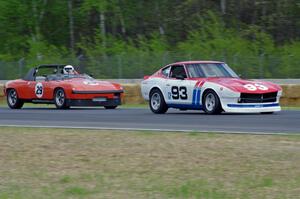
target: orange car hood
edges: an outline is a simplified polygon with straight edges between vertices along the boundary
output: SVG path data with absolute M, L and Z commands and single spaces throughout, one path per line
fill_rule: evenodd
M 82 91 L 83 90 L 93 91 L 106 90 L 121 90 L 121 86 L 117 84 L 111 83 L 107 81 L 101 81 L 93 79 L 87 79 L 78 78 L 74 79 L 64 80 L 65 83 L 67 83 L 71 84 L 73 89 Z

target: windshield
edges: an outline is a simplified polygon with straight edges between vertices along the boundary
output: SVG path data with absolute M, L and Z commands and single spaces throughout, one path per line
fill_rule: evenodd
M 63 77 L 63 79 L 68 79 L 77 78 L 90 79 L 94 79 L 92 77 L 86 74 L 64 74 Z
M 47 81 L 51 81 L 64 80 L 76 78 L 80 78 L 85 79 L 93 80 L 93 78 L 86 74 L 50 74 L 52 75 L 47 75 L 46 78 Z M 41 79 L 38 77 L 36 77 L 36 79 Z
M 188 64 L 187 67 L 188 72 L 190 77 L 192 78 L 211 77 L 233 77 L 235 78 L 239 76 L 231 69 L 230 68 L 227 64 L 223 63 L 198 63 L 196 64 Z

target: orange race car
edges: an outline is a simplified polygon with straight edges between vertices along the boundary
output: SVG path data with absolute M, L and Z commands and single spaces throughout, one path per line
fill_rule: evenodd
M 121 104 L 121 100 L 123 96 L 123 89 L 121 85 L 104 81 L 98 81 L 85 74 L 80 74 L 70 65 L 41 65 L 31 69 L 23 79 L 19 79 L 7 82 L 4 87 L 4 92 L 7 97 L 8 106 L 13 109 L 20 109 L 25 102 L 48 104 L 55 104 L 58 109 L 66 109 L 72 106 L 103 106 L 107 109 L 114 109 Z

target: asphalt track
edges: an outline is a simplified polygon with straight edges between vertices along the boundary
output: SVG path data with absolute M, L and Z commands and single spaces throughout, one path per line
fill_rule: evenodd
M 25 108 L 18 110 L 12 110 L 4 107 L 0 109 L 0 126 L 17 126 L 40 127 L 57 127 L 78 128 L 101 129 L 147 130 L 180 131 L 214 132 L 241 133 L 256 133 L 260 134 L 277 133 L 300 133 L 300 111 L 283 111 L 271 115 L 255 114 L 233 114 L 207 115 L 200 111 L 182 111 L 171 109 L 165 114 L 160 115 L 154 114 L 148 109 L 140 109 L 118 108 L 115 110 L 108 110 L 101 108 L 75 108 L 68 110 L 58 110 L 54 108 Z

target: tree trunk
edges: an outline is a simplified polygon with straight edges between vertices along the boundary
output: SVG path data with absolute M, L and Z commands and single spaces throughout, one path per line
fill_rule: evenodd
M 41 36 L 40 25 L 43 19 L 45 12 L 45 8 L 47 4 L 47 0 L 44 0 L 43 3 L 43 9 L 40 10 L 40 12 L 38 12 L 37 7 L 37 3 L 38 2 L 32 1 L 32 12 L 34 19 L 34 30 L 32 36 L 33 41 L 37 41 L 41 40 Z
M 220 0 L 220 5 L 222 14 L 226 14 L 226 0 Z
M 70 42 L 70 47 L 72 54 L 74 51 L 74 46 L 75 42 L 74 33 L 74 24 L 73 9 L 72 0 L 68 0 L 68 12 L 69 22 L 69 26 Z
M 164 35 L 165 33 L 164 29 L 162 25 L 162 19 L 160 9 L 159 4 L 157 1 L 155 5 L 156 12 L 158 16 L 158 28 L 161 35 Z
M 124 17 L 122 10 L 122 8 L 121 1 L 119 0 L 117 2 L 118 5 L 116 6 L 119 20 L 121 27 L 121 31 L 124 36 L 126 33 L 126 27 Z
M 105 19 L 105 15 L 103 11 L 99 13 L 99 18 L 100 20 L 99 27 L 101 31 L 102 39 L 102 46 L 105 50 L 106 46 L 106 34 Z
M 37 6 L 36 2 L 32 1 L 32 13 L 34 17 L 34 28 L 32 36 L 32 40 L 34 41 L 38 41 L 39 39 L 40 32 L 39 19 L 37 11 Z
M 124 36 L 126 34 L 126 30 L 124 18 L 122 13 L 120 13 L 119 19 L 120 17 L 121 31 Z

